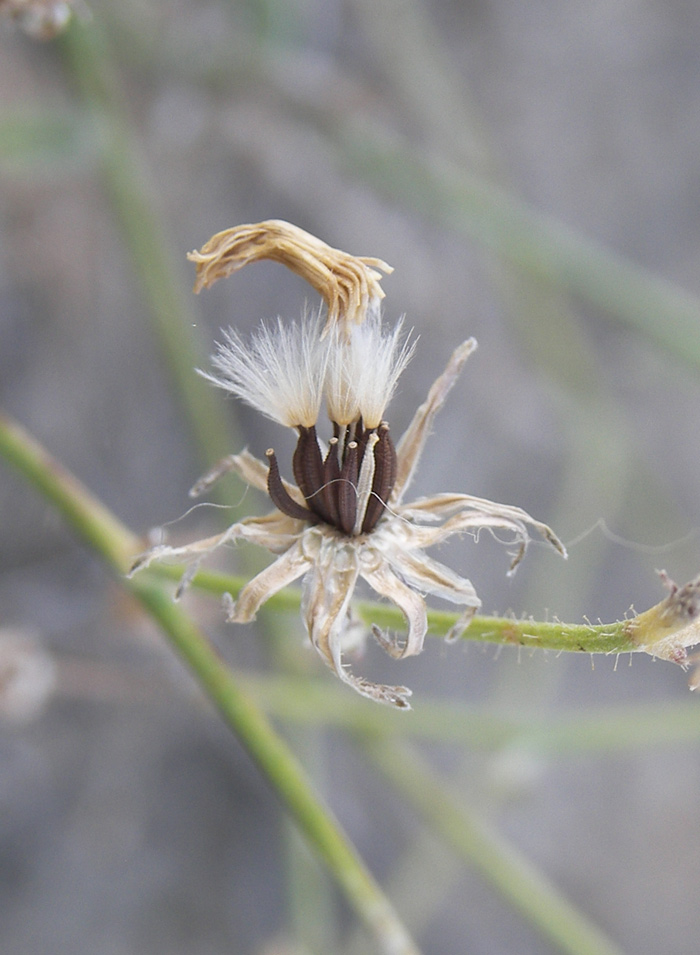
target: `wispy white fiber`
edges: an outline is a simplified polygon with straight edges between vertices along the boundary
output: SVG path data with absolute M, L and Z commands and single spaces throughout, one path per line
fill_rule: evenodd
M 326 399 L 329 417 L 338 424 L 345 425 L 362 416 L 364 427 L 377 428 L 383 419 L 384 412 L 394 392 L 399 378 L 412 356 L 415 343 L 402 338 L 402 320 L 387 334 L 383 329 L 378 315 L 367 319 L 362 325 L 353 328 L 348 340 L 339 332 L 334 334 L 327 371 Z
M 275 323 L 262 325 L 247 344 L 232 328 L 224 334 L 224 342 L 217 344 L 217 352 L 212 358 L 213 373 L 198 371 L 204 378 L 239 398 L 268 417 L 288 427 L 310 427 L 317 422 L 322 399 L 328 356 L 328 341 L 321 341 L 321 324 L 319 314 L 315 314 L 285 325 L 279 317 Z

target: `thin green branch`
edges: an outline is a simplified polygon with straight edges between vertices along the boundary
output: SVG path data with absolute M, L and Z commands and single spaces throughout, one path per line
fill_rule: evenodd
M 461 799 L 449 786 L 438 781 L 434 773 L 421 759 L 415 749 L 374 739 L 365 741 L 367 750 L 373 762 L 423 817 L 432 830 L 442 837 L 450 847 L 468 862 L 543 934 L 568 955 L 621 955 L 621 950 L 561 894 L 547 877 L 466 806 Z
M 124 575 L 139 541 L 67 471 L 9 417 L 0 414 L 0 453 L 55 506 L 80 537 L 93 548 L 117 575 L 122 584 L 156 620 L 181 658 L 194 674 L 205 693 L 219 711 L 273 787 L 311 844 L 326 864 L 360 918 L 374 935 L 385 955 L 418 955 L 418 951 L 392 906 L 330 812 L 319 800 L 299 763 L 253 701 L 240 687 L 229 670 L 208 641 L 159 583 L 146 575 L 127 580 Z
M 223 412 L 223 404 L 193 371 L 205 358 L 193 330 L 198 322 L 190 304 L 191 294 L 183 288 L 182 277 L 168 251 L 167 233 L 130 131 L 120 83 L 112 61 L 109 46 L 95 18 L 84 24 L 76 17 L 60 40 L 65 59 L 74 77 L 93 123 L 95 137 L 100 144 L 102 174 L 123 238 L 146 297 L 153 326 L 184 410 L 203 459 L 212 464 L 238 444 L 233 435 L 231 421 Z
M 593 625 L 587 622 L 579 624 L 498 617 L 475 616 L 460 638 L 468 640 L 537 649 L 573 652 L 615 654 L 641 652 L 682 665 L 687 663 L 687 648 L 700 643 L 700 576 L 680 587 L 665 579 L 669 595 L 656 605 L 634 617 L 612 623 Z M 362 619 L 381 628 L 403 627 L 406 621 L 394 606 L 358 600 L 354 607 Z M 246 581 L 239 577 L 201 572 L 193 578 L 192 584 L 213 593 L 237 595 Z M 457 614 L 432 610 L 427 617 L 433 635 L 446 636 L 459 618 Z M 269 609 L 297 609 L 301 604 L 301 594 L 289 588 L 267 601 Z M 175 579 L 182 577 L 183 567 L 154 564 L 146 572 Z
M 285 723 L 311 727 L 319 724 L 355 733 L 368 733 L 466 745 L 478 750 L 493 751 L 507 747 L 570 758 L 588 754 L 601 755 L 628 750 L 632 747 L 645 748 L 663 745 L 686 745 L 700 740 L 700 716 L 697 699 L 663 703 L 604 707 L 594 710 L 559 712 L 555 720 L 520 712 L 516 714 L 450 700 L 421 697 L 409 719 L 390 708 L 368 707 L 363 699 L 347 694 L 346 690 L 323 678 L 316 679 L 246 673 L 238 675 L 244 686 L 271 716 Z
M 534 649 L 612 654 L 637 651 L 641 648 L 634 641 L 629 619 L 607 624 L 567 624 L 557 621 L 537 621 L 507 617 L 475 616 L 461 638 L 466 640 L 485 643 L 497 643 Z M 374 623 L 383 628 L 404 628 L 405 622 L 399 610 L 393 606 L 367 601 L 356 601 L 353 607 L 368 624 Z M 218 596 L 228 593 L 235 597 L 247 581 L 242 577 L 200 570 L 192 582 L 192 586 Z M 459 615 L 453 612 L 432 610 L 428 615 L 430 635 L 444 637 L 459 619 Z M 296 588 L 288 588 L 270 598 L 267 605 L 271 610 L 299 610 L 302 595 Z M 183 566 L 152 564 L 146 572 L 178 581 L 183 572 Z
M 111 570 L 123 575 L 129 567 L 135 549 L 143 547 L 144 542 L 131 532 L 70 472 L 20 425 L 9 416 L 0 411 L 0 455 L 32 484 L 46 500 L 55 506 L 72 529 L 107 563 Z

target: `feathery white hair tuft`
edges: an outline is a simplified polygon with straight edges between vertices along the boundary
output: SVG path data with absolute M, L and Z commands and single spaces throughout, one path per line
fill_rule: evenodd
M 214 373 L 198 370 L 205 379 L 235 395 L 271 419 L 289 427 L 311 427 L 317 421 L 321 404 L 328 357 L 328 343 L 321 340 L 321 322 L 319 313 L 314 313 L 297 323 L 285 324 L 278 318 L 275 324 L 262 324 L 247 345 L 236 331 L 230 329 L 224 333 L 224 342 L 217 344 L 217 352 L 212 358 Z
M 338 332 L 332 333 L 335 339 L 330 355 L 327 374 L 326 399 L 330 418 L 342 425 L 361 417 L 366 428 L 376 429 L 381 422 L 386 408 L 393 395 L 398 379 L 413 355 L 415 343 L 402 338 L 403 319 L 399 321 L 392 332 L 384 333 L 379 315 L 368 318 L 363 325 L 353 327 L 347 340 Z

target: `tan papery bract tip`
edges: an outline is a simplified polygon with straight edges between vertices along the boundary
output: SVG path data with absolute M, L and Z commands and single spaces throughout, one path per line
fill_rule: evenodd
M 334 323 L 342 324 L 348 332 L 352 324 L 360 324 L 379 304 L 385 293 L 380 287 L 381 273 L 390 274 L 393 268 L 379 258 L 354 256 L 332 247 L 297 226 L 282 220 L 268 220 L 260 223 L 242 225 L 215 234 L 200 250 L 188 253 L 188 259 L 196 264 L 197 275 L 194 287 L 196 293 L 233 273 L 249 263 L 267 259 L 284 265 L 304 279 L 320 294 L 327 306 L 327 322 L 324 335 Z
M 688 662 L 687 649 L 700 643 L 700 575 L 681 587 L 674 583 L 665 572 L 661 570 L 660 577 L 668 591 L 666 598 L 648 610 L 629 620 L 626 627 L 628 634 L 639 648 L 653 656 L 684 665 Z

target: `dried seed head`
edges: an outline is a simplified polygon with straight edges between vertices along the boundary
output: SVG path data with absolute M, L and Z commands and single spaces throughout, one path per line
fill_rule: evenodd
M 347 334 L 352 325 L 361 323 L 367 317 L 378 313 L 379 304 L 384 295 L 379 283 L 381 279 L 380 271 L 389 274 L 394 270 L 379 258 L 357 257 L 333 248 L 307 232 L 283 220 L 269 220 L 255 224 L 247 224 L 223 231 L 213 236 L 200 250 L 189 253 L 187 258 L 196 263 L 197 275 L 194 292 L 209 287 L 220 278 L 227 277 L 249 263 L 266 259 L 281 263 L 303 278 L 322 296 L 328 308 L 326 331 L 335 324 L 342 326 Z
M 299 324 L 263 326 L 248 346 L 231 330 L 213 360 L 215 374 L 203 375 L 270 417 L 299 431 L 292 464 L 296 486 L 284 480 L 273 449 L 267 450 L 267 465 L 246 452 L 227 458 L 195 486 L 196 491 L 230 468 L 258 489 L 267 491 L 277 510 L 261 518 L 247 517 L 217 536 L 182 547 L 157 546 L 136 561 L 132 573 L 166 557 L 192 561 L 181 585 L 186 587 L 201 559 L 236 539 L 266 547 L 277 559 L 227 602 L 227 620 L 237 623 L 251 622 L 265 601 L 288 584 L 302 578 L 302 613 L 313 645 L 339 678 L 365 696 L 406 710 L 410 693 L 405 687 L 378 685 L 352 675 L 342 656 L 356 640 L 357 624 L 350 612 L 355 585 L 362 578 L 377 595 L 394 603 L 406 619 L 407 635 L 403 640 L 376 627 L 372 629 L 383 650 L 396 659 L 420 653 L 428 627 L 426 593 L 452 602 L 463 610 L 450 635 L 457 638 L 481 604 L 471 582 L 424 553 L 457 533 L 504 530 L 511 533 L 516 551 L 511 571 L 526 549 L 533 528 L 564 556 L 564 548 L 550 529 L 520 509 L 457 493 L 444 493 L 403 505 L 402 500 L 437 414 L 476 342 L 471 339 L 458 347 L 396 447 L 383 414 L 414 349 L 402 335 L 401 323 L 388 332 L 382 328 L 378 307 L 382 296 L 377 269 L 392 271 L 380 260 L 348 256 L 286 222 L 271 221 L 221 232 L 190 258 L 197 263 L 196 291 L 252 261 L 267 258 L 286 264 L 321 293 L 328 307 L 328 320 L 322 333 L 318 315 Z M 670 613 L 694 619 L 700 603 L 700 583 L 682 590 L 662 622 L 668 631 Z M 324 396 L 333 431 L 326 447 L 317 434 L 316 423 Z

